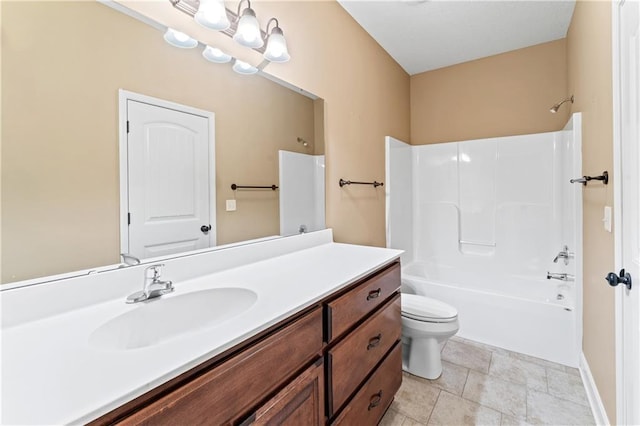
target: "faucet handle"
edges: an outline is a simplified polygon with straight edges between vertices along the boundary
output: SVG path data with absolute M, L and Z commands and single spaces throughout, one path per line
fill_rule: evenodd
M 150 266 L 145 269 L 145 278 L 151 278 L 154 280 L 152 281 L 157 281 L 160 277 L 162 273 L 162 268 L 166 265 L 162 264 L 155 264 Z M 153 271 L 153 275 L 150 277 L 149 271 Z

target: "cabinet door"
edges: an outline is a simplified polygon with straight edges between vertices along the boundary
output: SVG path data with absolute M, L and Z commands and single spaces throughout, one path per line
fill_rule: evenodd
M 306 370 L 273 398 L 261 407 L 245 424 L 263 425 L 320 426 L 324 424 L 324 373 L 323 360 L 321 357 L 316 363 Z

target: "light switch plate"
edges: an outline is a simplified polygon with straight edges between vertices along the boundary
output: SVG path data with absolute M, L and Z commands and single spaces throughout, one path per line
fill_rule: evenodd
M 610 206 L 605 206 L 604 209 L 603 216 L 603 220 L 602 218 L 604 229 L 608 232 L 612 232 L 612 210 Z
M 226 200 L 226 211 L 236 211 L 236 200 L 234 199 L 229 199 L 231 200 Z

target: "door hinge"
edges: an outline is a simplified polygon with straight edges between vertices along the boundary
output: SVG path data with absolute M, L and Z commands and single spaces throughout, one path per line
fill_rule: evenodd
M 126 132 L 129 133 L 130 131 L 130 123 L 127 119 L 126 126 Z
M 127 213 L 127 217 L 128 225 L 132 224 L 131 223 L 131 214 L 129 213 Z

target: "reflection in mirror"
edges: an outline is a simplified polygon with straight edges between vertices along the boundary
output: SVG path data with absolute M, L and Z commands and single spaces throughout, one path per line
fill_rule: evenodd
M 173 47 L 166 43 L 158 29 L 97 2 L 44 1 L 40 2 L 5 2 L 2 6 L 2 266 L 2 282 L 6 283 L 121 263 L 119 148 L 118 90 L 122 89 L 213 113 L 215 117 L 215 213 L 215 244 L 219 245 L 299 231 L 301 223 L 290 232 L 280 228 L 280 190 L 231 190 L 231 184 L 260 185 L 282 185 L 279 180 L 279 150 L 313 156 L 324 155 L 323 128 L 324 101 L 305 96 L 259 76 L 244 76 L 234 73 L 228 64 L 214 64 L 202 59 L 201 48 L 186 50 Z M 226 208 L 235 202 L 235 210 Z

